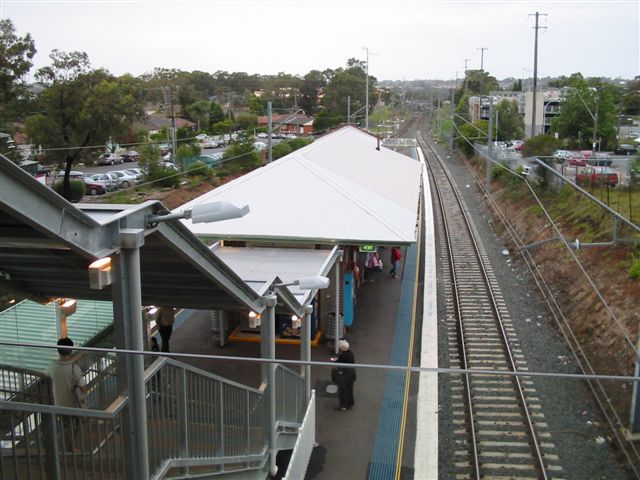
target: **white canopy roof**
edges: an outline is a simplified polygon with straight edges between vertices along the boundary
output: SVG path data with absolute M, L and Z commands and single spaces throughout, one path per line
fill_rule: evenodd
M 374 136 L 348 126 L 320 138 L 313 143 L 263 167 L 257 169 L 193 200 L 175 210 L 177 212 L 205 203 L 226 200 L 240 206 L 248 204 L 251 210 L 245 217 L 231 221 L 195 224 L 188 220 L 182 220 L 188 229 L 199 236 L 225 239 L 277 241 L 289 240 L 320 243 L 359 244 L 365 243 L 384 244 L 405 244 L 415 242 L 421 171 L 419 163 L 411 158 L 384 147 L 377 150 L 377 140 Z
M 276 283 L 290 283 L 305 277 L 326 277 L 340 254 L 337 246 L 324 250 L 293 248 L 271 248 L 223 247 L 217 242 L 210 249 L 261 297 Z M 302 289 L 296 286 L 281 287 L 289 292 L 290 297 L 280 290 L 280 296 L 295 313 L 302 314 L 304 308 L 315 296 L 316 290 Z

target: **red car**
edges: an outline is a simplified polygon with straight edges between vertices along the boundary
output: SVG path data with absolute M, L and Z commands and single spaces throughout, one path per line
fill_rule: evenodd
M 106 185 L 102 183 L 92 182 L 85 182 L 85 194 L 93 196 L 97 195 L 101 195 L 106 193 Z
M 567 160 L 567 164 L 571 166 L 587 166 L 587 160 L 583 155 L 579 154 L 574 154 L 572 157 Z
M 608 167 L 600 167 L 596 166 L 584 169 L 584 170 L 576 175 L 576 184 L 579 185 L 591 184 L 605 186 L 615 187 L 619 182 L 619 177 L 617 172 Z

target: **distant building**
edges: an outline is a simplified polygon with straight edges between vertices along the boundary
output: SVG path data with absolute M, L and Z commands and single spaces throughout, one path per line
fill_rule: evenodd
M 134 130 L 142 129 L 147 131 L 150 136 L 158 133 L 164 128 L 171 128 L 172 122 L 170 118 L 152 114 L 146 116 L 140 121 L 134 123 Z M 176 128 L 188 128 L 193 129 L 197 126 L 195 123 L 182 118 L 176 117 L 175 120 Z
M 287 134 L 294 134 L 298 135 L 305 134 L 309 134 L 313 133 L 313 118 L 305 115 L 288 115 L 272 115 L 272 123 L 273 127 L 282 124 L 277 130 L 282 133 Z M 268 116 L 258 116 L 258 127 L 263 128 L 268 126 Z
M 531 138 L 531 129 L 533 117 L 533 92 L 501 91 L 497 92 L 491 92 L 489 96 L 474 96 L 469 98 L 469 113 L 472 123 L 481 120 L 489 121 L 489 112 L 490 98 L 493 98 L 493 103 L 494 107 L 503 100 L 509 100 L 516 101 L 518 106 L 518 112 L 523 116 L 524 124 L 525 138 Z M 563 90 L 559 89 L 546 89 L 537 92 L 536 99 L 536 128 L 535 135 L 549 132 L 553 118 L 559 114 L 563 97 Z

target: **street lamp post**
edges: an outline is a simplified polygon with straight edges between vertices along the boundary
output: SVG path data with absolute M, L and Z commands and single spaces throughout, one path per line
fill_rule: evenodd
M 365 93 L 365 129 L 368 130 L 369 128 L 369 73 L 368 75 L 369 67 L 369 51 L 368 47 L 362 47 L 366 52 L 366 69 L 365 76 L 366 74 Z

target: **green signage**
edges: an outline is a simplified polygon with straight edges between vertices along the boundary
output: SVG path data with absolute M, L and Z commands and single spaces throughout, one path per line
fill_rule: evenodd
M 374 245 L 360 245 L 359 250 L 359 252 L 370 253 L 378 252 L 377 251 L 377 247 Z

